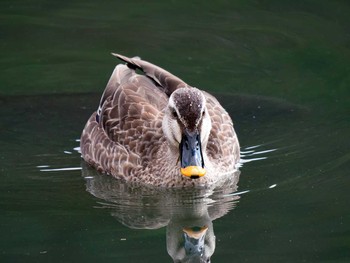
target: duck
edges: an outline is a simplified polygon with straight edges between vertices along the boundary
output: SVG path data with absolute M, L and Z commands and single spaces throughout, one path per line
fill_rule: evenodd
M 208 186 L 229 178 L 237 171 L 240 158 L 240 145 L 230 116 L 214 96 L 205 91 L 189 85 L 179 78 L 162 68 L 144 60 L 139 57 L 128 57 L 115 53 L 111 53 L 123 63 L 117 64 L 109 80 L 100 100 L 97 110 L 90 116 L 82 132 L 80 140 L 80 149 L 83 160 L 90 166 L 98 171 L 129 182 L 167 188 L 176 187 L 185 187 Z

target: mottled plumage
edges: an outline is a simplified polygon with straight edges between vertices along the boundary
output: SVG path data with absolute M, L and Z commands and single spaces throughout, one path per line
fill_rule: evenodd
M 138 58 L 129 58 L 119 55 L 115 55 L 127 63 L 117 65 L 102 96 L 98 110 L 94 112 L 86 124 L 81 137 L 81 148 L 82 156 L 86 162 L 100 171 L 128 181 L 138 182 L 157 186 L 176 187 L 213 184 L 222 178 L 229 176 L 235 169 L 235 165 L 239 160 L 239 145 L 230 116 L 213 96 L 204 91 L 191 87 L 175 76 L 159 67 Z M 191 133 L 197 131 L 200 136 L 202 155 L 206 171 L 205 175 L 197 179 L 191 179 L 182 175 L 180 171 L 180 144 L 185 130 Z M 144 75 L 136 73 L 136 69 L 142 70 Z

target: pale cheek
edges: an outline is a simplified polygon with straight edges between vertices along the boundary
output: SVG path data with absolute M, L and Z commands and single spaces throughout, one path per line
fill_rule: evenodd
M 211 129 L 211 122 L 210 118 L 207 118 L 203 119 L 201 130 L 202 131 L 201 136 L 201 141 L 202 143 L 206 143 L 208 140 Z
M 165 135 L 168 140 L 172 145 L 177 146 L 181 141 L 181 132 L 179 126 L 176 121 L 175 121 L 167 119 L 163 122 L 163 131 Z
M 171 128 L 173 136 L 177 142 L 178 143 L 182 142 L 181 141 L 181 138 L 182 136 L 180 128 L 177 122 L 172 120 L 170 126 L 171 124 Z

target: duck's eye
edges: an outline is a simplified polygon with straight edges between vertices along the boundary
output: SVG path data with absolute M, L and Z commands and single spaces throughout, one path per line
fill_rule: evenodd
M 178 116 L 176 111 L 174 110 L 172 110 L 172 116 L 175 118 L 179 117 Z
M 206 112 L 205 113 L 205 109 L 204 111 L 203 109 L 202 116 L 204 116 Z

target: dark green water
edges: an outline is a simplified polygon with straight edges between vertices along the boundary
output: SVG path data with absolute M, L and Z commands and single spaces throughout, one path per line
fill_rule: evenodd
M 350 262 L 349 164 L 350 102 L 350 3 L 343 1 L 221 1 L 203 3 L 199 1 L 161 1 L 157 2 L 129 1 L 85 1 L 61 2 L 32 0 L 28 1 L 1 1 L 0 6 L 0 201 L 0 262 L 169 262 L 185 245 L 183 228 L 207 226 L 205 254 L 212 254 L 212 262 Z M 81 131 L 88 117 L 96 107 L 101 93 L 117 61 L 108 54 L 112 51 L 131 56 L 136 55 L 160 65 L 197 87 L 214 93 L 232 116 L 242 146 L 243 164 L 236 182 L 221 189 L 196 191 L 169 191 L 130 186 L 97 174 L 83 165 L 76 149 Z

